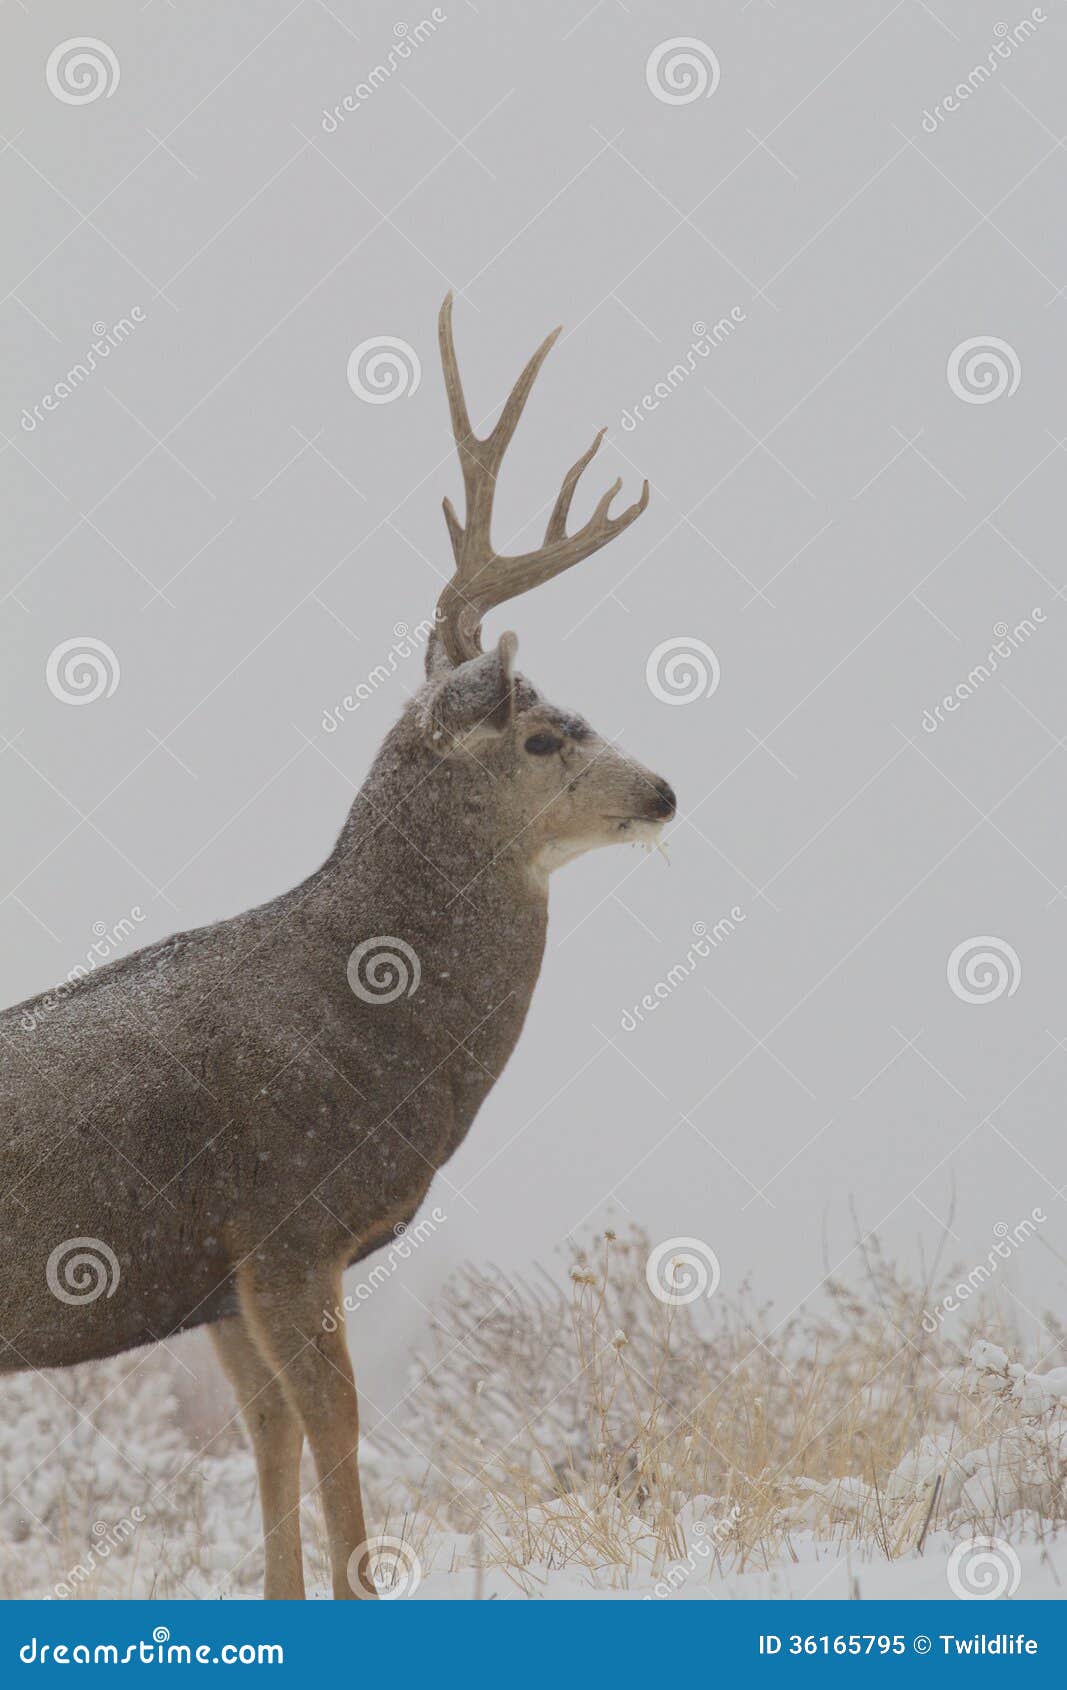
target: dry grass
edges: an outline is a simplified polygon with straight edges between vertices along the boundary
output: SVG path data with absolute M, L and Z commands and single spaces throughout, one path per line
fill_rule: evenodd
M 650 1241 L 638 1231 L 623 1239 L 609 1232 L 575 1260 L 569 1297 L 547 1275 L 528 1280 L 469 1270 L 448 1287 L 433 1344 L 403 1411 L 404 1433 L 428 1457 L 417 1507 L 466 1537 L 479 1536 L 487 1559 L 517 1568 L 575 1563 L 587 1569 L 657 1570 L 683 1555 L 694 1521 L 711 1534 L 715 1564 L 738 1572 L 788 1559 L 794 1534 L 811 1529 L 891 1559 L 914 1549 L 941 1526 L 981 1531 L 1050 1530 L 1066 1515 L 1067 1421 L 1056 1399 L 1023 1402 L 991 1345 L 984 1352 L 991 1365 L 969 1364 L 975 1334 L 962 1319 L 931 1334 L 923 1329 L 923 1310 L 937 1301 L 937 1287 L 910 1284 L 868 1244 L 862 1289 L 828 1281 L 817 1312 L 802 1311 L 780 1324 L 748 1292 L 672 1308 L 652 1297 L 644 1279 Z M 982 1333 L 1018 1355 L 1018 1337 L 984 1305 Z M 1067 1360 L 1061 1334 L 1049 1332 L 1042 1367 Z
M 978 1309 L 984 1346 L 959 1314 L 930 1334 L 921 1317 L 938 1299 L 937 1286 L 911 1284 L 868 1243 L 862 1285 L 827 1284 L 817 1306 L 779 1322 L 747 1289 L 673 1308 L 651 1294 L 644 1276 L 650 1241 L 638 1233 L 600 1235 L 573 1259 L 569 1281 L 466 1270 L 446 1288 L 431 1339 L 400 1408 L 364 1442 L 368 1512 L 378 1531 L 405 1540 L 428 1572 L 464 1568 L 463 1595 L 495 1568 L 526 1594 L 545 1589 L 553 1574 L 569 1568 L 586 1585 L 643 1590 L 700 1546 L 702 1580 L 782 1566 L 810 1554 L 813 1542 L 866 1559 L 891 1560 L 917 1551 L 940 1530 L 985 1532 L 1015 1541 L 1052 1535 L 1067 1515 L 1067 1346 L 1048 1320 L 1042 1356 L 1026 1355 L 1019 1335 L 987 1299 Z M 81 1565 L 71 1593 L 84 1596 L 256 1595 L 262 1568 L 253 1468 L 240 1428 L 196 1425 L 198 1399 L 162 1350 L 41 1379 L 21 1374 L 0 1384 L 0 1596 L 48 1595 Z M 321 1516 L 312 1493 L 303 1508 L 312 1588 L 326 1587 Z M 137 1528 L 111 1544 L 120 1522 L 133 1516 Z

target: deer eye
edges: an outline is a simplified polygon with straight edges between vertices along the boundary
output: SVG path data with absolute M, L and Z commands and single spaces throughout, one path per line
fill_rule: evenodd
M 563 741 L 549 732 L 542 732 L 530 736 L 525 742 L 525 750 L 532 755 L 543 756 L 551 754 L 557 751 L 562 747 Z

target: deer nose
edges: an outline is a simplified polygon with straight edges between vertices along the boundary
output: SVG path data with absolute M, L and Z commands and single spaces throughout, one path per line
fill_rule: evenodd
M 677 800 L 673 790 L 666 780 L 659 778 L 654 783 L 655 797 L 653 803 L 653 811 L 657 818 L 661 817 L 667 819 L 673 817 L 677 809 Z

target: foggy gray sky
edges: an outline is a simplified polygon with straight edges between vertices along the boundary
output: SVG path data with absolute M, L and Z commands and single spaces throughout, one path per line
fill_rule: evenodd
M 57 981 L 137 906 L 145 915 L 129 945 L 235 913 L 301 879 L 325 856 L 382 735 L 422 676 L 417 654 L 327 733 L 322 721 L 433 607 L 449 558 L 440 498 L 460 492 L 436 356 L 435 313 L 449 285 L 471 410 L 486 418 L 549 327 L 565 324 L 508 458 L 500 491 L 498 544 L 533 544 L 564 471 L 602 423 L 610 429 L 581 510 L 617 472 L 631 498 L 649 476 L 651 507 L 623 540 L 490 624 L 519 631 L 521 666 L 555 702 L 574 706 L 674 783 L 682 807 L 664 860 L 623 849 L 590 856 L 556 877 L 546 965 L 520 1049 L 433 1195 L 449 1219 L 360 1324 L 360 1346 L 377 1353 L 417 1327 L 442 1272 L 464 1257 L 519 1265 L 612 1216 L 711 1246 L 730 1290 L 746 1276 L 784 1313 L 853 1248 L 855 1214 L 916 1269 L 956 1202 L 950 1255 L 968 1266 L 1036 1206 L 1049 1218 L 1003 1276 L 1037 1315 L 1061 1296 L 1064 1050 L 1063 380 L 1067 273 L 1061 97 L 1067 41 L 1062 9 L 856 0 L 785 7 L 450 4 L 433 17 L 384 5 L 282 0 L 230 11 L 124 5 L 96 20 L 122 72 L 110 93 L 79 104 L 56 97 L 44 74 L 53 47 L 87 29 L 83 7 L 8 9 L 4 155 L 5 504 L 2 984 L 10 1002 Z M 105 643 L 120 673 L 111 694 L 74 708 L 48 687 L 49 654 L 83 636 Z M 715 654 L 720 684 L 679 707 L 648 684 L 649 655 L 666 641 Z M 403 391 L 386 404 L 361 400 L 346 375 L 354 348 L 385 336 L 406 343 Z M 946 968 L 959 945 L 993 939 L 1006 989 L 977 1004 L 951 990 Z M 735 905 L 745 919 L 630 1031 L 625 1017 Z M 141 317 L 83 382 L 34 414 L 95 340 L 137 308 Z M 987 679 L 971 673 L 1022 619 L 1032 619 Z M 695 51 L 697 87 L 662 81 L 679 51 Z M 930 731 L 923 716 L 970 677 L 965 698 Z

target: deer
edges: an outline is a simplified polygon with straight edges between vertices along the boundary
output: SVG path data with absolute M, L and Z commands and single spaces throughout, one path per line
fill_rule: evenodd
M 445 390 L 465 494 L 464 520 L 443 500 L 455 569 L 441 590 L 425 656 L 426 676 L 383 741 L 329 856 L 302 884 L 243 914 L 151 944 L 74 981 L 66 992 L 17 1004 L 0 1018 L 5 1061 L 0 1066 L 0 1372 L 60 1368 L 115 1355 L 206 1325 L 246 1426 L 258 1474 L 267 1600 L 305 1596 L 300 1523 L 302 1449 L 309 1444 L 325 1521 L 333 1596 L 341 1600 L 376 1596 L 358 1471 L 359 1408 L 343 1317 L 342 1275 L 412 1221 L 439 1171 L 464 1139 L 522 1032 L 545 949 L 550 875 L 590 849 L 629 840 L 653 844 L 677 810 L 671 787 L 568 710 L 549 703 L 515 667 L 517 637 L 508 631 L 483 650 L 481 624 L 490 610 L 559 576 L 622 535 L 648 506 L 649 490 L 614 517 L 615 480 L 583 525 L 568 533 L 572 497 L 606 430 L 566 472 L 539 547 L 517 555 L 497 554 L 490 531 L 500 466 L 558 328 L 529 359 L 487 435 L 473 430 L 457 362 L 449 294 L 438 323 Z

